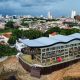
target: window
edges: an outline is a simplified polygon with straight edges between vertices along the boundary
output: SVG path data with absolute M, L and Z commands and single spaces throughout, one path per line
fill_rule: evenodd
M 74 55 L 77 55 L 78 53 L 79 52 L 74 52 Z
M 68 52 L 65 52 L 65 54 L 68 54 Z
M 77 44 L 73 44 L 76 46 L 77 46 Z
M 55 54 L 55 51 L 50 52 L 53 54 Z
M 64 50 L 61 50 L 61 52 L 64 52 Z
M 74 49 L 77 49 L 77 47 L 74 47 Z
M 68 55 L 65 55 L 65 57 L 68 57 Z
M 71 44 L 68 46 L 73 47 L 74 44 Z
M 42 52 L 45 52 L 45 49 L 42 49 Z
M 57 45 L 56 49 L 60 49 L 59 45 L 58 47 Z
M 53 54 L 49 52 L 47 52 L 47 55 L 49 58 L 52 57 Z
M 45 56 L 45 53 L 42 53 L 42 56 Z
M 80 52 L 80 45 L 78 48 Z
M 51 47 L 53 48 L 50 48 L 50 50 L 55 50 L 55 47 Z
M 45 63 L 47 61 L 44 59 L 43 58 L 42 63 Z
M 49 59 L 50 55 L 49 52 L 46 52 L 46 55 Z
M 51 53 L 51 56 L 54 57 L 57 55 L 55 53 Z
M 64 47 L 65 46 L 61 46 L 62 50 Z
M 65 49 L 65 51 L 68 51 L 68 49 Z
M 46 48 L 46 51 L 49 51 L 49 48 Z
M 53 62 L 54 61 L 57 59 L 53 58 Z
M 48 62 L 50 62 L 50 59 L 45 60 Z
M 70 53 L 69 56 L 73 56 L 73 53 Z
M 69 45 L 65 45 L 65 48 L 69 47 Z

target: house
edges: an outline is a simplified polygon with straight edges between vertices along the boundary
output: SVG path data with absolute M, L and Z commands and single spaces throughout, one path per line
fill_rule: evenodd
M 0 29 L 5 29 L 5 23 L 0 22 Z
M 7 37 L 5 38 L 10 38 L 12 34 L 12 32 L 7 32 L 2 34 L 4 35 L 3 36 Z
M 0 35 L 0 39 L 1 45 L 3 43 L 7 43 L 9 39 L 10 38 L 5 37 L 4 35 Z
M 54 33 L 49 34 L 49 37 L 53 37 L 53 36 L 57 35 L 57 32 L 52 32 Z

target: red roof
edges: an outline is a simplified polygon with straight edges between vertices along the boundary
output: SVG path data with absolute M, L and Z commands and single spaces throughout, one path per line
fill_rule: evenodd
M 58 32 L 54 32 L 50 34 L 53 35 L 53 36 L 58 34 L 56 33 Z
M 6 32 L 8 33 L 4 33 L 3 36 L 6 36 L 4 37 L 10 38 L 12 33 L 13 32 Z

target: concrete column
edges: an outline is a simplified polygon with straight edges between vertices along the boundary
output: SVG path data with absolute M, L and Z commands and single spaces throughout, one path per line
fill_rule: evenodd
M 40 47 L 41 51 L 41 57 L 40 55 L 41 59 L 41 64 L 42 62 L 42 49 Z

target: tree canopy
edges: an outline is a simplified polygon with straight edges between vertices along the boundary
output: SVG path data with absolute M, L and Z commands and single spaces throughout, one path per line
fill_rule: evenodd
M 60 33 L 60 28 L 58 27 L 53 27 L 49 29 L 44 33 L 44 36 L 50 36 L 48 35 L 54 32 Z
M 8 28 L 15 29 L 16 29 L 20 27 L 17 23 L 10 20 L 11 21 L 6 22 L 5 26 L 7 30 L 7 28 L 10 29 Z
M 11 36 L 8 41 L 8 43 L 12 45 L 16 43 L 17 37 L 15 36 Z
M 13 24 L 15 23 L 13 21 L 9 21 L 4 25 L 8 28 L 14 28 Z
M 0 57 L 7 56 L 16 55 L 17 54 L 17 50 L 15 48 L 11 48 L 7 45 L 0 45 Z
M 17 37 L 18 38 L 26 38 L 24 37 L 31 39 L 33 39 L 43 36 L 43 33 L 41 31 L 33 29 L 22 31 L 24 30 L 19 30 L 17 29 L 13 31 L 12 34 L 12 35 Z

